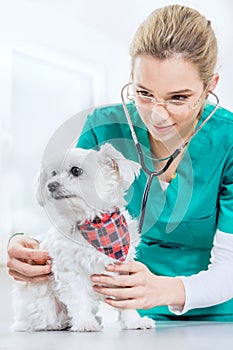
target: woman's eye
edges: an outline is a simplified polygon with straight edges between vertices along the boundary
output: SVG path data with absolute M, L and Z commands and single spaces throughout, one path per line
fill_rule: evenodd
M 83 170 L 81 168 L 77 167 L 72 167 L 70 171 L 73 176 L 77 177 L 82 175 L 83 174 Z
M 57 175 L 56 171 L 52 171 L 51 176 L 53 177 Z
M 172 96 L 171 100 L 182 101 L 186 101 L 184 100 L 188 99 L 189 96 L 185 95 L 175 95 L 173 96 Z
M 148 92 L 144 90 L 140 90 L 136 91 L 136 94 L 140 96 L 152 97 L 152 95 Z

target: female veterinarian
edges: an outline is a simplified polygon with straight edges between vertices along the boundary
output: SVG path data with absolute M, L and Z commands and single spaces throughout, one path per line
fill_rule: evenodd
M 131 44 L 130 51 L 132 66 L 130 83 L 125 85 L 122 90 L 122 104 L 96 109 L 93 114 L 88 116 L 83 132 L 78 142 L 78 147 L 93 148 L 105 142 L 110 142 L 127 157 L 141 163 L 142 167 L 140 175 L 127 195 L 128 209 L 131 215 L 138 217 L 140 221 L 141 239 L 137 254 L 138 261 L 108 266 L 108 270 L 126 273 L 113 276 L 92 275 L 95 291 L 106 296 L 106 302 L 115 307 L 130 309 L 137 308 L 142 315 L 147 315 L 156 320 L 194 320 L 233 321 L 233 227 L 233 114 L 227 110 L 218 106 L 219 102 L 214 92 L 219 78 L 215 72 L 217 57 L 217 42 L 210 22 L 195 10 L 184 6 L 173 5 L 157 9 L 139 27 Z M 42 281 L 48 278 L 52 266 L 44 263 L 49 258 L 47 252 L 38 250 L 38 242 L 28 236 L 15 234 L 10 240 L 8 248 L 8 266 L 10 275 L 16 280 L 29 281 Z M 102 287 L 109 284 L 112 288 Z

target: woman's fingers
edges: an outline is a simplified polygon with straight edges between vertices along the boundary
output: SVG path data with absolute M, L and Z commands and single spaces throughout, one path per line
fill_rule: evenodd
M 106 266 L 106 270 L 112 273 L 110 276 L 105 274 L 99 275 L 92 275 L 91 279 L 95 284 L 93 287 L 96 292 L 106 297 L 104 301 L 110 305 L 117 308 L 128 309 L 135 309 L 139 308 L 146 309 L 158 305 L 164 305 L 160 303 L 158 304 L 158 299 L 162 299 L 156 293 L 158 285 L 158 277 L 152 274 L 146 266 L 139 262 L 129 262 L 120 264 L 110 265 Z
M 141 308 L 137 299 L 133 299 L 119 300 L 111 298 L 106 298 L 105 301 L 107 304 L 113 307 L 123 309 L 134 309 Z
M 145 267 L 142 263 L 133 261 L 130 262 L 118 263 L 108 265 L 106 268 L 107 271 L 122 273 L 133 273 L 137 272 L 142 271 Z
M 48 278 L 47 277 L 51 272 L 51 265 L 52 261 L 47 251 L 39 250 L 39 243 L 38 241 L 27 236 L 17 236 L 11 239 L 8 246 L 8 257 L 7 266 L 9 270 L 9 274 L 17 281 L 41 281 Z
M 14 278 L 15 281 L 24 282 L 46 282 L 51 278 L 51 274 L 44 275 L 38 276 L 31 276 L 31 277 L 23 275 L 18 272 L 13 270 L 9 270 L 9 275 Z
M 33 261 L 39 260 L 44 261 L 44 263 L 49 259 L 49 255 L 48 252 L 34 248 L 33 249 L 31 248 L 26 247 L 19 242 L 17 242 L 8 249 L 8 255 L 10 259 L 12 257 L 18 259 L 31 260 L 35 260 Z
M 34 259 L 30 264 L 30 260 L 26 262 L 22 261 L 18 259 L 13 258 L 8 261 L 7 266 L 9 269 L 9 274 L 11 270 L 11 274 L 12 276 L 12 271 L 15 271 L 19 273 L 23 276 L 33 277 L 42 275 L 46 275 L 50 273 L 51 271 L 51 264 L 36 265 Z
M 133 282 L 133 279 L 130 275 L 130 282 L 129 279 L 129 275 L 115 275 L 111 276 L 107 275 L 92 275 L 91 278 L 92 282 L 96 283 L 100 285 L 114 286 L 125 287 L 132 286 Z
M 140 278 L 140 273 L 146 267 L 142 264 L 137 262 L 131 262 L 127 263 L 112 265 L 107 265 L 106 270 L 110 272 L 114 272 L 114 274 L 110 275 L 104 275 L 106 274 L 98 275 L 92 275 L 91 278 L 92 282 L 102 285 L 106 285 L 113 286 L 113 285 L 121 287 L 131 287 L 136 286 L 141 283 L 140 282 L 141 276 Z
M 106 296 L 110 296 L 120 300 L 136 298 L 140 296 L 140 287 L 129 287 L 123 288 L 115 287 L 117 288 L 112 287 L 110 288 L 105 286 L 95 285 L 93 287 L 95 291 L 102 294 Z

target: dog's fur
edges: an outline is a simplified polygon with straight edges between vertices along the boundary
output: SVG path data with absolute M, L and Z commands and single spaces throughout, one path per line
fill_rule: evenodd
M 26 283 L 18 282 L 14 292 L 14 301 L 15 317 L 12 329 L 18 331 L 59 330 L 68 328 L 73 331 L 99 331 L 101 327 L 101 321 L 97 314 L 99 303 L 104 298 L 93 291 L 90 275 L 102 273 L 106 273 L 105 267 L 114 260 L 98 251 L 86 241 L 77 229 L 77 222 L 83 222 L 87 219 L 91 220 L 105 212 L 112 212 L 116 207 L 122 210 L 128 224 L 131 242 L 126 261 L 134 260 L 135 254 L 135 248 L 139 242 L 137 222 L 133 220 L 124 208 L 125 202 L 124 197 L 125 193 L 139 172 L 141 167 L 136 163 L 125 158 L 109 144 L 104 144 L 99 151 L 74 148 L 68 151 L 62 163 L 54 161 L 44 165 L 39 177 L 37 196 L 38 201 L 46 210 L 53 222 L 53 226 L 40 245 L 41 249 L 48 251 L 53 260 L 52 270 L 53 274 L 49 282 L 37 283 Z M 150 328 L 154 327 L 154 322 L 146 317 L 141 318 L 135 310 L 119 310 L 121 328 L 126 329 Z M 81 170 L 79 176 L 74 176 L 70 170 L 75 167 Z M 57 188 L 51 192 L 51 185 L 55 183 Z

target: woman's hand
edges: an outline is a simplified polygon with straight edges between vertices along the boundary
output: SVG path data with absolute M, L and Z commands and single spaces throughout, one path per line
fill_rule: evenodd
M 36 240 L 24 235 L 20 236 L 16 236 L 11 239 L 8 245 L 8 258 L 7 265 L 9 274 L 17 281 L 34 282 L 42 282 L 48 280 L 49 276 L 51 272 L 51 259 L 46 251 L 39 250 L 39 242 Z
M 91 279 L 95 284 L 93 287 L 95 291 L 106 296 L 105 302 L 116 308 L 129 309 L 147 309 L 156 306 L 166 305 L 183 307 L 185 300 L 185 291 L 181 279 L 171 277 L 157 276 L 150 272 L 148 268 L 142 263 L 134 261 L 120 264 L 110 265 L 106 266 L 106 271 L 117 273 L 111 276 L 107 275 L 92 275 Z

